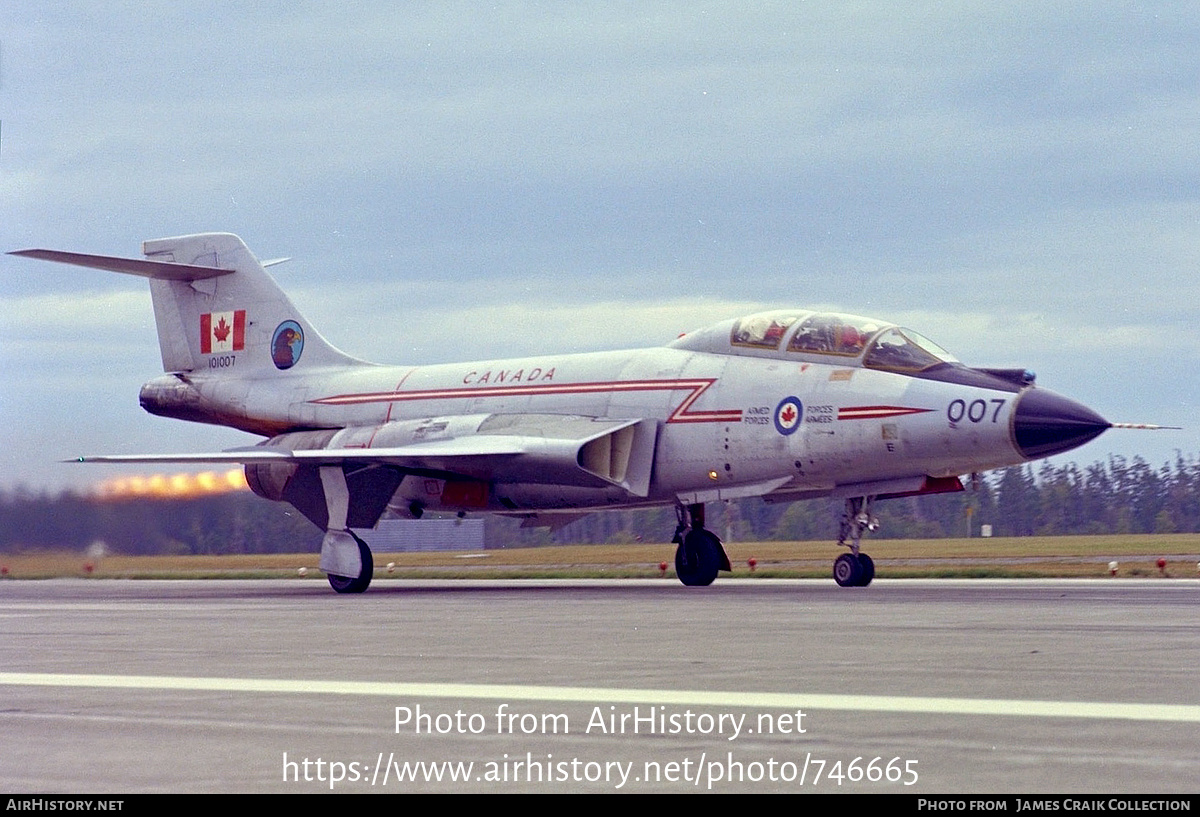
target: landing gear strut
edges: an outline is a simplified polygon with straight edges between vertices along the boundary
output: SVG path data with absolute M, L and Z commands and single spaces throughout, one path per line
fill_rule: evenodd
M 839 555 L 834 563 L 833 576 L 838 585 L 844 587 L 864 587 L 870 584 L 875 574 L 875 566 L 870 556 L 860 550 L 860 542 L 864 531 L 875 531 L 879 525 L 878 519 L 871 514 L 872 496 L 850 498 L 846 500 L 846 509 L 841 521 L 838 544 L 849 547 L 851 552 Z
M 678 545 L 675 556 L 676 573 L 681 583 L 687 586 L 706 586 L 712 584 L 720 570 L 732 570 L 729 560 L 718 537 L 704 527 L 704 504 L 698 503 L 687 506 L 677 505 L 678 523 L 673 541 Z
M 368 588 L 373 575 L 373 558 L 370 550 L 365 542 L 349 530 L 348 517 L 350 496 L 344 470 L 339 466 L 321 466 L 319 470 L 328 516 L 326 533 L 322 541 L 320 568 L 326 573 L 331 587 L 338 593 L 362 593 Z

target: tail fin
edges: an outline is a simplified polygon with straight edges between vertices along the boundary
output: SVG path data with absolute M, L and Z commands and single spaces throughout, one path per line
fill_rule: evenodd
M 242 375 L 293 369 L 299 371 L 320 367 L 362 364 L 331 346 L 313 329 L 238 236 L 226 233 L 209 233 L 144 241 L 146 261 L 43 250 L 25 250 L 13 254 L 149 277 L 164 372 L 208 371 Z

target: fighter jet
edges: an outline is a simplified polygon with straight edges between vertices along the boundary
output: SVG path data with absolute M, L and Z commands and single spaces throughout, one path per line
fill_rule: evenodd
M 558 527 L 594 510 L 670 505 L 676 509 L 675 568 L 683 585 L 706 586 L 731 565 L 721 542 L 705 525 L 705 504 L 750 496 L 783 502 L 828 497 L 846 499 L 833 578 L 843 587 L 864 587 L 873 581 L 874 561 L 860 548 L 863 534 L 876 528 L 875 500 L 964 489 L 959 476 L 1018 464 L 1069 451 L 1114 426 L 1084 405 L 1039 387 L 1029 370 L 972 368 L 913 330 L 874 318 L 797 308 L 758 313 L 706 326 L 656 348 L 419 366 L 379 366 L 346 355 L 327 342 L 297 310 L 241 239 L 233 234 L 211 233 L 144 241 L 142 260 L 36 249 L 11 254 L 148 277 L 165 373 L 142 386 L 139 403 L 151 414 L 236 428 L 265 437 L 258 445 L 214 453 L 79 457 L 80 462 L 239 463 L 256 495 L 289 503 L 323 531 L 320 565 L 335 592 L 366 591 L 374 573 L 371 549 L 351 529 L 371 528 L 384 518 L 420 518 L 425 512 L 494 513 L 523 518 L 526 524 Z

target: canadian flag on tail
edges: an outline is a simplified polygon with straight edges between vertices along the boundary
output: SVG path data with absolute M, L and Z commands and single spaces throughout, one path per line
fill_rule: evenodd
M 246 310 L 233 311 L 201 314 L 200 321 L 201 353 L 206 354 L 244 350 Z

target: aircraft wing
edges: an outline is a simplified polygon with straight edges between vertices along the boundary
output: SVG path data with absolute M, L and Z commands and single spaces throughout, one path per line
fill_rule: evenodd
M 274 447 L 257 446 L 212 452 L 169 454 L 99 455 L 82 456 L 67 462 L 106 463 L 254 464 L 287 463 L 322 465 L 350 463 L 376 463 L 402 466 L 409 465 L 422 465 L 432 458 L 451 459 L 467 456 L 501 457 L 529 453 L 519 439 L 496 438 L 484 441 L 472 440 L 457 440 L 418 444 L 391 448 L 332 448 L 291 450 Z
M 380 445 L 338 444 L 341 434 L 353 440 L 359 430 L 348 429 L 333 435 L 325 447 L 288 447 L 288 434 L 256 446 L 205 453 L 82 456 L 69 461 L 94 463 L 261 464 L 275 463 L 318 466 L 387 466 L 411 473 L 492 481 L 567 485 L 587 487 L 620 486 L 636 496 L 648 496 L 658 422 L 651 420 L 609 420 L 551 415 L 488 416 L 481 422 L 463 423 L 459 416 L 444 429 L 455 435 L 432 439 L 419 439 L 423 431 L 440 425 L 437 418 L 388 424 L 394 428 L 366 429 Z

